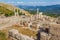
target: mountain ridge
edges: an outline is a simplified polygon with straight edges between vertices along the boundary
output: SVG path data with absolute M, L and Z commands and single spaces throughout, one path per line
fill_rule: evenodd
M 60 5 L 58 4 L 59 5 L 55 5 L 43 6 L 29 6 L 17 5 L 17 7 L 30 11 L 29 10 L 35 11 L 34 10 L 36 11 L 37 8 L 39 8 L 39 11 L 45 13 L 46 14 L 50 14 L 48 15 L 52 14 L 55 15 L 60 16 Z

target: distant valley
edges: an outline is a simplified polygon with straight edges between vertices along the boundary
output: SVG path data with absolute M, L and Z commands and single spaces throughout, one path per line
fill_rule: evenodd
M 44 6 L 29 6 L 17 5 L 17 7 L 27 10 L 30 12 L 31 11 L 35 11 L 32 13 L 36 13 L 36 9 L 39 8 L 39 11 L 42 12 L 47 15 L 54 16 L 55 17 L 60 16 L 60 5 L 56 5 Z

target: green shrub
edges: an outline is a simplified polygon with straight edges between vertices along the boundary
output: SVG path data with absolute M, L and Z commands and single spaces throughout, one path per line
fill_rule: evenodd
M 14 15 L 14 13 L 12 12 L 4 15 L 6 16 L 6 17 Z

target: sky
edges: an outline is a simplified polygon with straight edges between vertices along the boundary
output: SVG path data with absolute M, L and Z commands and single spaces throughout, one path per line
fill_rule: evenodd
M 2 2 L 14 5 L 30 5 L 37 6 L 35 5 L 40 6 L 53 5 L 60 4 L 60 0 L 0 0 L 0 2 Z

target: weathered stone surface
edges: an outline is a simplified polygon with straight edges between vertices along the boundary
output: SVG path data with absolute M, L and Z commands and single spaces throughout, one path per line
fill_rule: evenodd
M 10 36 L 8 37 L 12 37 L 13 40 L 34 40 L 34 39 L 30 37 L 19 33 L 17 30 L 13 29 L 11 30 L 10 30 L 8 35 Z

